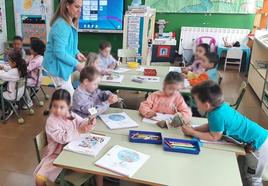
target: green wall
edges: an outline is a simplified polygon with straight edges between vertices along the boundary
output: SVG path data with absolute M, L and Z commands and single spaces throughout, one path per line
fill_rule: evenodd
M 181 26 L 199 26 L 210 27 L 243 28 L 252 29 L 253 25 L 254 15 L 247 15 L 217 14 L 188 14 L 166 13 L 157 13 L 157 19 L 166 19 L 169 23 L 164 31 L 177 31 L 177 37 L 179 37 L 180 30 Z M 80 51 L 84 52 L 93 51 L 98 51 L 98 46 L 101 41 L 106 40 L 110 41 L 113 45 L 113 53 L 116 53 L 117 49 L 122 47 L 122 34 L 112 34 L 90 33 L 79 33 L 79 47 Z M 15 27 L 13 9 L 14 11 L 13 4 L 13 0 L 6 0 L 6 5 L 8 40 L 12 40 L 12 39 L 15 34 Z M 125 0 L 125 11 L 128 5 L 133 1 L 131 0 Z M 55 7 L 57 6 L 59 1 L 55 0 L 54 3 Z

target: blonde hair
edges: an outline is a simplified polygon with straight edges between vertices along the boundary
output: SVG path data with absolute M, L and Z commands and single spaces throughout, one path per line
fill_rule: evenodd
M 56 11 L 52 19 L 51 18 L 50 26 L 52 26 L 59 17 L 62 17 L 67 23 L 71 24 L 69 18 L 67 7 L 67 4 L 72 4 L 76 1 L 74 0 L 61 0 L 59 5 L 58 6 Z M 78 18 L 73 18 L 72 22 L 75 27 L 77 28 L 78 26 Z
M 90 52 L 87 57 L 87 60 L 85 66 L 93 66 L 95 62 L 99 57 L 97 53 L 91 52 Z

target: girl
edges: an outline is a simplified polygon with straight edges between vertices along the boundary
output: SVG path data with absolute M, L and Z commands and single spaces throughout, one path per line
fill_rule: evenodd
M 199 44 L 196 48 L 196 51 L 194 56 L 193 59 L 193 64 L 183 69 L 183 72 L 187 74 L 190 71 L 196 74 L 200 74 L 206 71 L 205 70 L 200 64 L 201 64 L 201 60 L 204 55 L 209 52 L 210 48 L 211 47 L 207 44 L 205 43 L 201 43 L 203 44 Z
M 37 38 L 32 38 L 31 41 L 30 48 L 30 52 L 31 56 L 26 60 L 27 66 L 27 74 L 28 72 L 27 79 L 27 86 L 30 87 L 39 87 L 41 82 L 41 76 L 42 74 L 40 70 L 43 61 L 43 57 L 45 49 L 45 45 L 42 40 L 41 40 Z M 28 90 L 26 90 L 25 97 L 28 105 L 30 108 L 33 104 Z M 25 110 L 27 108 L 26 106 Z
M 83 119 L 77 115 L 70 112 L 71 97 L 69 92 L 63 89 L 57 89 L 53 94 L 51 99 L 50 108 L 50 114 L 47 120 L 45 129 L 48 143 L 46 151 L 43 158 L 40 163 L 37 167 L 34 172 L 37 186 L 45 186 L 47 179 L 54 182 L 55 180 L 62 170 L 62 169 L 53 165 L 53 162 L 61 152 L 65 144 L 80 137 L 80 134 L 86 133 L 91 131 L 94 129 L 96 122 L 95 118 L 91 120 Z M 98 177 L 97 181 L 97 185 L 102 186 L 102 177 Z
M 99 66 L 102 71 L 104 70 L 105 71 L 110 71 L 116 67 L 117 63 L 117 62 L 110 53 L 111 53 L 112 46 L 110 42 L 104 41 L 106 42 L 101 43 L 99 48 L 100 52 L 99 56 L 100 60 L 100 62 Z
M 144 118 L 151 118 L 155 116 L 156 116 L 157 111 L 158 113 L 169 114 L 175 114 L 176 112 L 180 112 L 182 116 L 185 123 L 189 123 L 192 114 L 191 111 L 178 91 L 184 87 L 184 77 L 182 74 L 175 72 L 169 72 L 165 78 L 164 83 L 163 89 L 164 90 L 155 92 L 150 95 L 149 96 L 146 101 L 142 102 L 140 106 L 139 111 Z
M 16 96 L 16 80 L 17 82 L 20 78 L 28 76 L 27 75 L 27 68 L 25 60 L 22 57 L 21 53 L 13 51 L 9 53 L 8 59 L 8 66 L 10 67 L 0 70 L 0 79 L 4 81 L 8 82 L 7 89 L 7 90 L 3 92 L 3 97 L 8 100 L 14 100 Z

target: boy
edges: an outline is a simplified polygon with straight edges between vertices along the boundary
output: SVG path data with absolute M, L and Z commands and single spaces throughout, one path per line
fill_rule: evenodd
M 220 140 L 224 134 L 238 141 L 246 144 L 246 151 L 245 176 L 246 180 L 249 185 L 262 185 L 262 176 L 268 164 L 268 142 L 267 138 L 268 132 L 263 128 L 256 123 L 247 118 L 234 109 L 224 102 L 223 94 L 221 89 L 218 84 L 212 81 L 207 81 L 195 86 L 191 91 L 196 103 L 197 107 L 200 111 L 208 113 L 208 124 L 199 127 L 193 128 L 185 125 L 181 128 L 184 134 L 196 137 L 203 140 L 214 141 Z
M 7 62 L 8 60 L 8 53 L 12 51 L 13 49 L 13 51 L 21 53 L 23 59 L 25 59 L 26 55 L 25 50 L 23 48 L 23 38 L 20 36 L 15 36 L 13 39 L 12 47 L 11 49 L 9 48 L 6 49 L 4 57 L 4 61 Z
M 114 58 L 110 53 L 111 53 L 112 46 L 110 42 L 104 41 L 106 42 L 102 42 L 99 47 L 99 52 L 100 50 L 99 57 L 99 66 L 102 71 L 109 71 L 115 68 L 117 64 L 117 62 Z
M 108 109 L 110 105 L 115 103 L 119 101 L 117 95 L 110 93 L 112 92 L 106 91 L 102 91 L 98 88 L 98 84 L 100 80 L 100 73 L 95 67 L 91 66 L 87 67 L 85 67 L 80 73 L 80 83 L 79 87 L 75 90 L 73 97 L 73 111 L 79 115 L 83 118 L 89 117 L 91 114 L 88 109 L 94 108 L 98 111 L 96 115 L 100 115 Z
M 214 82 L 218 82 L 218 72 L 217 68 L 219 60 L 217 54 L 210 52 L 209 53 L 205 53 L 201 58 L 201 65 L 205 70 L 209 77 L 209 80 L 213 80 Z

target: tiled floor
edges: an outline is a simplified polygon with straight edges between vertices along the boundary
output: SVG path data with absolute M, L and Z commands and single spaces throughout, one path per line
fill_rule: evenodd
M 27 112 L 24 112 L 25 124 L 23 125 L 18 125 L 15 119 L 12 119 L 5 124 L 0 124 L 0 186 L 30 186 L 34 185 L 33 180 L 32 173 L 37 163 L 33 142 L 33 137 L 37 134 L 44 128 L 45 118 L 42 113 L 44 108 L 36 107 L 35 110 L 36 112 L 34 116 L 27 115 Z M 250 87 L 248 88 L 243 99 L 239 110 L 248 117 L 258 122 L 266 128 L 268 128 L 268 118 L 260 108 L 260 104 Z M 232 102 L 235 100 L 242 78 L 236 71 L 229 71 L 224 74 L 224 78 L 221 85 L 224 91 L 226 100 Z M 120 96 L 127 100 L 126 104 L 128 108 L 137 109 L 139 101 L 143 100 L 144 94 L 135 92 L 121 92 Z M 123 185 L 130 185 L 128 182 Z

